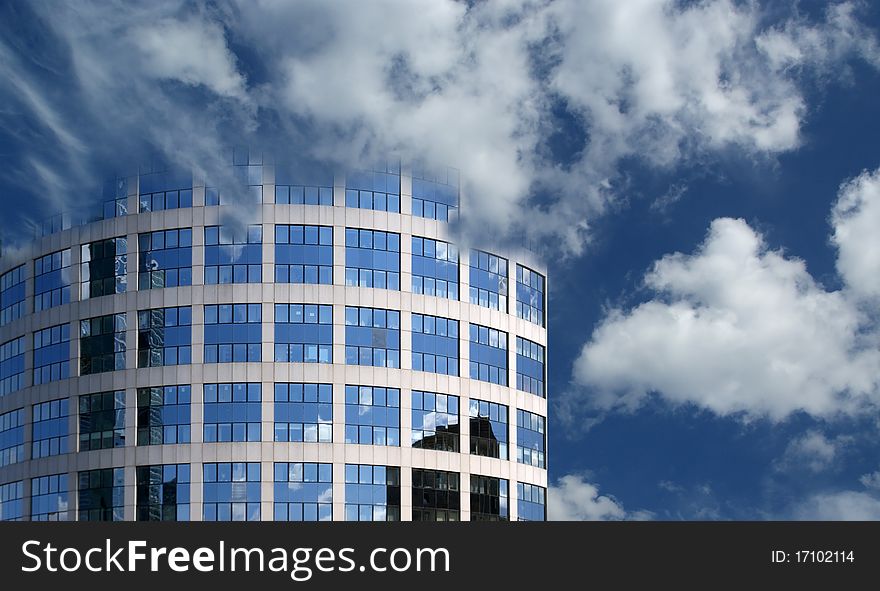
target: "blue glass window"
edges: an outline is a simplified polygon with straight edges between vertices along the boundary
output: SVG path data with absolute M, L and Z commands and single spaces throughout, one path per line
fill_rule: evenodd
M 219 384 L 204 384 L 204 442 L 255 442 L 261 440 L 261 383 L 221 383 Z
M 412 468 L 412 521 L 460 521 L 460 478 L 458 472 Z
M 345 385 L 345 443 L 368 445 L 400 446 L 400 389 L 378 387 Z
M 332 521 L 332 464 L 328 463 L 276 462 L 274 466 L 274 521 Z
M 470 378 L 506 386 L 508 382 L 507 361 L 507 333 L 491 328 L 475 324 L 470 324 Z
M 503 459 L 508 459 L 508 406 L 481 400 L 471 399 L 469 403 L 470 433 L 470 454 Z
M 109 468 L 78 472 L 78 500 L 78 521 L 122 521 L 124 517 L 124 468 Z
M 400 162 L 389 162 L 370 171 L 355 171 L 346 176 L 346 207 L 368 209 L 398 213 L 400 212 Z
M 413 293 L 435 296 L 455 300 L 459 300 L 459 254 L 456 246 L 443 241 L 412 236 L 412 289 Z
M 19 462 L 24 461 L 24 414 L 23 409 L 18 409 L 0 415 L 0 466 L 5 466 Z
M 191 363 L 192 320 L 192 310 L 190 306 L 184 306 L 138 311 L 138 367 L 156 367 L 176 365 L 187 365 Z
M 275 304 L 275 362 L 306 363 L 332 363 L 332 347 L 333 333 L 331 305 L 305 304 Z
M 204 306 L 205 318 L 204 336 L 205 340 L 204 363 L 257 362 L 261 361 L 262 328 L 260 304 L 222 304 Z
M 108 178 L 103 184 L 102 191 L 102 219 L 111 219 L 127 215 L 128 213 L 127 199 L 128 195 L 128 181 L 127 177 Z
M 126 313 L 121 313 L 92 318 L 80 321 L 80 375 L 86 375 L 125 369 L 126 336 Z
M 302 171 L 294 166 L 276 163 L 275 174 L 275 204 L 333 206 L 333 174 L 318 172 L 315 176 L 320 178 L 303 179 Z
M 327 443 L 332 442 L 332 384 L 296 383 L 275 383 L 275 411 L 274 438 L 275 442 L 318 442 Z
M 414 165 L 412 184 L 412 207 L 413 215 L 441 221 L 448 221 L 454 215 L 459 203 L 459 175 L 457 169 L 449 168 L 433 171 Z
M 142 290 L 178 287 L 192 285 L 192 228 L 162 230 L 139 234 L 139 254 L 138 289 Z
M 363 464 L 345 464 L 345 521 L 400 521 L 400 468 L 392 466 L 371 465 Z
M 236 201 L 240 203 L 252 204 L 256 205 L 263 202 L 263 170 L 261 158 L 257 157 L 252 161 L 245 160 L 235 163 L 232 167 L 233 179 L 232 184 L 241 188 L 237 190 L 244 192 L 239 198 L 227 202 L 216 187 L 206 187 L 205 206 L 215 206 Z
M 346 330 L 346 364 L 396 368 L 400 368 L 400 311 L 346 306 L 345 318 Z
M 23 503 L 24 503 L 23 481 L 16 481 L 0 485 L 0 521 L 22 521 L 24 509 Z
M 24 337 L 18 337 L 0 345 L 0 397 L 23 388 L 24 366 Z
M 81 246 L 81 300 L 126 292 L 127 286 L 127 238 L 119 237 L 94 242 Z
M 192 207 L 192 192 L 193 180 L 191 172 L 184 170 L 167 170 L 159 172 L 144 173 L 139 175 L 139 212 L 147 212 Z
M 411 435 L 413 448 L 431 449 L 442 451 L 458 452 L 460 448 L 459 396 L 412 390 L 412 428 Z
M 471 521 L 507 521 L 509 517 L 509 507 L 508 480 L 473 474 L 471 476 L 470 497 Z
M 517 462 L 545 469 L 545 456 L 546 438 L 545 427 L 546 421 L 544 417 L 521 409 L 517 409 Z
M 0 326 L 5 325 L 23 316 L 25 312 L 25 279 L 26 265 L 23 264 L 5 273 L 0 276 Z
M 544 303 L 545 280 L 543 275 L 517 264 L 517 274 L 516 297 L 517 316 L 541 326 L 545 324 Z
M 412 369 L 454 376 L 459 376 L 459 321 L 441 317 L 412 313 Z
M 70 323 L 47 328 L 34 332 L 33 369 L 33 384 L 37 385 L 69 378 L 70 374 Z
M 519 482 L 517 484 L 517 495 L 518 521 L 546 521 L 546 489 L 540 486 Z
M 68 517 L 69 499 L 67 474 L 56 474 L 31 479 L 31 521 L 66 521 Z
M 472 250 L 469 257 L 470 275 L 470 303 L 497 310 L 507 313 L 508 279 L 508 261 L 489 253 L 477 250 Z
M 260 462 L 203 463 L 203 521 L 260 521 L 261 479 Z
M 31 459 L 35 459 L 68 453 L 68 440 L 69 426 L 68 422 L 69 410 L 69 402 L 68 398 L 64 398 L 33 405 L 32 410 L 33 414 Z
M 79 450 L 84 451 L 125 447 L 125 390 L 114 391 L 89 394 L 79 396 Z
M 370 287 L 383 289 L 400 290 L 400 234 L 374 230 L 346 228 L 346 260 L 345 283 L 350 286 Z
M 136 471 L 136 521 L 190 521 L 190 502 L 191 470 L 189 464 L 157 464 L 159 465 L 137 466 Z
M 205 226 L 205 284 L 258 283 L 262 282 L 262 225 L 250 225 L 245 232 L 235 232 L 227 226 Z
M 70 275 L 71 253 L 70 248 L 43 256 L 35 260 L 34 285 L 35 294 L 34 299 L 34 311 L 37 312 L 70 302 L 70 292 L 71 280 Z
M 137 392 L 137 446 L 191 443 L 191 386 L 187 385 L 172 386 L 139 388 Z
M 326 226 L 304 225 L 275 225 L 275 282 L 281 283 L 332 284 L 333 246 L 333 228 Z
M 545 367 L 544 363 L 545 347 L 526 339 L 517 336 L 517 389 L 534 394 L 541 397 L 545 397 L 544 382 Z

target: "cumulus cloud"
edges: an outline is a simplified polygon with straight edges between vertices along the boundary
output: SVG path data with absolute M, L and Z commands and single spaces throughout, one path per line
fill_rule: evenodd
M 654 516 L 648 511 L 628 511 L 612 496 L 600 494 L 598 486 L 586 481 L 582 475 L 569 474 L 558 479 L 555 485 L 550 487 L 547 498 L 548 506 L 548 519 L 556 521 L 592 521 L 647 520 Z
M 573 0 L 467 3 L 444 0 L 416 3 L 394 0 L 335 2 L 224 1 L 202 5 L 176 0 L 140 4 L 84 1 L 73 4 L 29 4 L 4 7 L 0 70 L 9 83 L 0 92 L 8 109 L 0 115 L 0 131 L 21 160 L 0 173 L 4 191 L 29 194 L 35 203 L 77 201 L 86 182 L 125 156 L 136 162 L 148 152 L 219 178 L 231 144 L 250 144 L 344 167 L 361 165 L 393 152 L 427 162 L 461 167 L 473 225 L 542 238 L 553 235 L 566 251 L 580 252 L 594 219 L 621 198 L 621 162 L 632 157 L 656 167 L 671 168 L 697 155 L 730 147 L 752 154 L 775 154 L 797 147 L 807 110 L 803 72 L 861 59 L 877 65 L 876 37 L 860 23 L 854 3 L 833 4 L 824 20 L 810 21 L 795 13 L 770 23 L 758 2 L 649 0 L 577 2 Z M 575 139 L 564 155 L 555 151 L 553 138 L 562 128 Z M 532 197 L 538 193 L 554 197 L 536 204 Z
M 811 496 L 794 507 L 792 516 L 796 519 L 805 520 L 832 521 L 875 521 L 880 519 L 880 498 L 866 492 L 852 491 L 821 493 Z
M 860 477 L 860 483 L 864 486 L 869 489 L 876 490 L 880 490 L 880 470 L 874 472 L 865 474 Z
M 837 270 L 850 290 L 858 297 L 873 298 L 880 296 L 880 241 L 877 230 L 880 225 L 880 170 L 871 172 L 867 171 L 843 185 L 831 216 L 833 228 L 832 240 L 838 249 Z
M 848 436 L 840 436 L 830 439 L 821 432 L 814 430 L 810 430 L 790 441 L 782 456 L 775 464 L 776 469 L 782 471 L 806 470 L 817 473 L 833 468 L 835 462 L 839 460 L 844 448 L 852 442 L 852 438 Z

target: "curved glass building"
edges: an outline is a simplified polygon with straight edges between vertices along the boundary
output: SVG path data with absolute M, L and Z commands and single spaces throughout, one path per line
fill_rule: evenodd
M 345 175 L 304 178 L 290 167 L 241 150 L 234 153 L 232 170 L 250 203 L 234 205 L 221 191 L 190 173 L 155 166 L 106 187 L 104 209 L 90 220 L 54 219 L 41 228 L 29 251 L 0 259 L 0 516 L 10 520 L 538 520 L 546 518 L 546 280 L 544 267 L 528 251 L 506 252 L 461 248 L 452 241 L 448 222 L 459 212 L 459 183 L 456 170 L 428 171 L 392 163 Z

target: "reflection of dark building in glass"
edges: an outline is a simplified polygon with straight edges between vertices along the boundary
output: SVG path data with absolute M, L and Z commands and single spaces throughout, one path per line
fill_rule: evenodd
M 0 261 L 0 520 L 427 520 L 542 519 L 547 497 L 546 269 L 531 251 L 483 243 L 464 244 L 449 223 L 467 215 L 457 170 L 445 167 L 434 170 L 393 159 L 353 173 L 303 166 L 251 150 L 233 149 L 226 170 L 207 178 L 172 163 L 153 162 L 106 184 L 100 211 L 61 215 L 40 226 L 34 243 L 6 252 Z

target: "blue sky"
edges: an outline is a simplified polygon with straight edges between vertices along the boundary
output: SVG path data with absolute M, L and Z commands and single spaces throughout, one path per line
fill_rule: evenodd
M 154 155 L 219 176 L 229 144 L 249 145 L 338 166 L 356 166 L 393 152 L 461 168 L 470 202 L 464 233 L 476 228 L 540 243 L 551 263 L 549 318 L 551 515 L 567 519 L 880 519 L 880 471 L 877 409 L 880 398 L 880 326 L 876 323 L 880 281 L 880 241 L 873 230 L 880 221 L 880 116 L 875 105 L 880 87 L 880 8 L 869 2 L 651 1 L 409 2 L 188 2 L 169 0 L 140 6 L 123 3 L 5 3 L 0 9 L 0 129 L 2 230 L 8 250 L 26 238 L 26 221 L 94 202 L 100 179 Z

